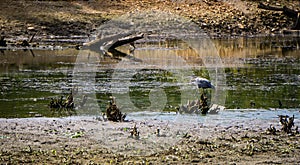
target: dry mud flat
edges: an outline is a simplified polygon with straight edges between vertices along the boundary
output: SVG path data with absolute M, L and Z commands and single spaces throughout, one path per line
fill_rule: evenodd
M 212 1 L 203 0 L 199 1 L 193 0 L 175 0 L 170 1 L 150 0 L 145 0 L 137 1 L 133 0 L 109 1 L 104 0 L 90 1 L 36 1 L 24 0 L 16 1 L 2 0 L 0 3 L 0 36 L 5 37 L 9 44 L 14 44 L 24 40 L 28 40 L 31 36 L 35 35 L 33 42 L 50 42 L 50 44 L 62 44 L 57 42 L 62 37 L 80 36 L 87 39 L 89 35 L 98 33 L 97 30 L 100 25 L 108 21 L 129 12 L 143 13 L 145 11 L 160 11 L 169 12 L 191 20 L 207 33 L 217 37 L 228 36 L 249 36 L 261 34 L 265 35 L 281 33 L 285 29 L 291 29 L 294 25 L 296 19 L 283 15 L 281 11 L 270 11 L 258 8 L 259 1 L 246 0 L 248 1 L 234 0 Z M 299 10 L 299 1 L 293 0 L 281 0 L 277 1 L 268 2 L 269 5 L 278 6 L 287 6 L 294 10 Z M 82 42 L 81 38 L 78 42 Z M 68 40 L 64 42 L 72 42 Z
M 14 164 L 25 163 L 40 164 L 44 163 L 51 164 L 106 164 L 189 164 L 193 163 L 198 164 L 206 163 L 213 164 L 300 164 L 300 146 L 299 144 L 300 134 L 290 135 L 280 132 L 276 132 L 276 135 L 267 134 L 266 130 L 272 123 L 277 129 L 281 129 L 277 119 L 267 121 L 263 120 L 254 119 L 234 121 L 229 124 L 216 123 L 208 121 L 204 122 L 196 122 L 192 120 L 184 123 L 180 120 L 169 121 L 165 120 L 142 120 L 119 123 L 98 120 L 93 117 L 70 117 L 66 118 L 33 118 L 11 119 L 0 119 L 0 141 L 1 145 L 0 150 L 0 160 L 1 164 Z M 140 134 L 139 137 L 130 137 L 130 132 L 135 125 Z M 159 135 L 156 129 L 160 129 Z

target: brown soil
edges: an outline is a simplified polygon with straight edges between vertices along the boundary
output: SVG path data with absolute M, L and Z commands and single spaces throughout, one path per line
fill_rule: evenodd
M 116 123 L 105 121 L 100 121 L 90 117 L 73 117 L 71 118 L 36 118 L 14 119 L 0 119 L 0 160 L 1 164 L 21 164 L 25 163 L 38 164 L 152 164 L 251 164 L 300 164 L 300 159 L 299 134 L 291 135 L 277 131 L 275 135 L 266 132 L 267 127 L 266 121 L 254 120 L 240 121 L 234 122 L 231 126 L 203 123 L 187 123 L 160 121 L 156 120 L 150 121 L 133 121 L 122 123 Z M 130 132 L 135 125 L 140 133 L 139 138 L 134 137 L 130 137 Z M 280 127 L 275 121 L 268 121 L 268 124 L 274 124 L 278 130 Z M 160 128 L 160 136 L 157 135 L 157 128 Z
M 257 8 L 258 1 L 225 0 L 221 1 L 209 1 L 203 0 L 199 1 L 193 0 L 164 1 L 156 0 L 145 0 L 141 1 L 129 0 L 113 0 L 109 1 L 103 0 L 81 1 L 27 1 L 23 0 L 17 1 L 4 0 L 0 2 L 0 14 L 1 36 L 3 36 L 9 41 L 15 42 L 30 38 L 33 34 L 37 33 L 36 42 L 45 38 L 54 38 L 54 36 L 82 36 L 86 37 L 91 34 L 96 33 L 96 29 L 104 22 L 113 18 L 129 12 L 142 12 L 146 10 L 158 10 L 171 12 L 187 18 L 198 24 L 201 29 L 203 29 L 212 36 L 222 37 L 223 36 L 245 36 L 261 34 L 274 34 L 279 33 L 283 30 L 292 28 L 296 18 L 290 18 L 277 11 L 268 11 Z M 277 1 L 269 4 L 280 6 L 285 5 L 298 11 L 300 5 L 298 1 Z

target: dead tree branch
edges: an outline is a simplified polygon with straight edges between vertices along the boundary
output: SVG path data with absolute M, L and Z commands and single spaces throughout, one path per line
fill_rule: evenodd
M 296 20 L 293 28 L 291 29 L 296 30 L 300 30 L 300 22 L 299 18 L 300 16 L 300 12 L 292 9 L 285 6 L 281 7 L 272 6 L 268 4 L 267 5 L 261 2 L 260 2 L 258 6 L 258 8 L 265 9 L 265 10 L 278 11 L 282 11 L 283 14 L 289 17 L 296 18 Z

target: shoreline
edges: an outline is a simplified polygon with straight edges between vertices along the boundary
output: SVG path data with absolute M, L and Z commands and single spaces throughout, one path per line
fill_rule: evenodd
M 0 119 L 0 141 L 1 145 L 0 149 L 1 163 L 30 163 L 34 164 L 51 163 L 58 163 L 101 164 L 105 163 L 120 164 L 129 164 L 133 163 L 142 164 L 152 163 L 157 164 L 167 163 L 172 164 L 208 163 L 213 164 L 245 164 L 249 163 L 254 164 L 271 164 L 275 163 L 294 164 L 300 163 L 299 154 L 300 149 L 298 142 L 300 138 L 300 134 L 291 135 L 281 132 L 279 123 L 277 118 L 266 120 L 252 119 L 233 122 L 229 125 L 211 124 L 215 120 L 194 122 L 193 118 L 188 122 L 183 123 L 178 120 L 171 122 L 164 120 L 135 120 L 127 122 L 119 122 L 101 121 L 93 116 L 85 116 L 81 117 L 39 118 Z M 135 125 L 140 133 L 139 137 L 130 137 L 130 132 Z M 270 123 L 278 130 L 275 135 L 270 134 L 266 131 Z M 156 129 L 160 129 L 159 135 Z
M 20 40 L 16 40 L 10 39 L 6 41 L 7 46 L 0 46 L 0 50 L 2 51 L 11 50 L 55 50 L 72 49 L 81 50 L 85 46 L 83 45 L 92 41 L 84 42 L 89 39 L 88 38 L 83 36 L 76 36 L 80 39 L 68 40 L 66 40 L 68 36 L 57 36 L 57 38 L 56 39 L 52 39 L 45 41 L 42 40 L 33 42 L 34 43 L 29 43 L 29 45 L 24 46 Z M 219 37 L 209 36 L 210 39 L 215 40 L 222 40 L 241 39 L 245 39 L 249 38 L 256 39 L 254 38 L 282 37 L 299 37 L 300 35 L 300 31 L 298 30 L 291 30 L 290 32 L 283 34 L 285 33 L 277 34 L 264 34 L 266 35 L 260 34 L 249 36 L 232 36 L 228 35 L 227 37 Z

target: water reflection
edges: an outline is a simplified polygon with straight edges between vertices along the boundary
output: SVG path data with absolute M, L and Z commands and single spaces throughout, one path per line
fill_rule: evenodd
M 81 60 L 92 64 L 96 72 L 92 75 L 88 72 L 84 72 L 85 63 L 77 63 L 79 51 L 74 49 L 50 50 L 33 50 L 34 57 L 30 51 L 17 50 L 13 51 L 1 51 L 0 56 L 0 80 L 1 84 L 0 91 L 0 117 L 27 117 L 39 114 L 46 116 L 62 116 L 70 114 L 52 114 L 47 105 L 51 98 L 66 95 L 74 85 L 74 67 L 80 67 L 80 80 L 85 81 L 85 88 L 80 89 L 83 94 L 88 94 L 92 90 L 96 92 L 95 96 L 89 95 L 90 102 L 81 112 L 91 111 L 104 112 L 109 97 L 116 89 L 118 93 L 127 93 L 135 107 L 146 110 L 151 104 L 150 98 L 152 89 L 161 88 L 167 96 L 167 104 L 163 110 L 175 110 L 175 107 L 182 103 L 181 87 L 187 84 L 189 80 L 178 79 L 178 77 L 170 68 L 178 69 L 187 65 L 179 62 L 182 58 L 192 70 L 192 74 L 209 78 L 209 72 L 215 68 L 204 67 L 202 58 L 183 41 L 169 41 L 149 44 L 142 43 L 136 44 L 137 49 L 133 54 L 129 52 L 129 46 L 122 46 L 118 51 L 125 54 L 116 56 L 112 55 L 103 55 L 96 52 L 84 52 Z M 227 85 L 224 89 L 227 93 L 225 106 L 230 109 L 245 108 L 263 109 L 276 108 L 299 108 L 300 98 L 299 88 L 300 84 L 300 60 L 299 38 L 283 37 L 266 37 L 262 38 L 252 38 L 213 40 L 223 62 L 226 74 Z M 125 62 L 119 73 L 131 75 L 131 78 L 127 89 L 121 87 L 117 88 L 112 88 L 115 69 L 121 62 Z M 159 63 L 163 66 L 170 66 L 168 69 L 154 67 L 143 69 L 138 65 L 145 61 L 149 64 L 154 63 Z M 89 79 L 94 79 L 93 89 L 88 88 Z M 91 103 L 97 101 L 97 106 Z M 196 94 L 191 97 L 198 97 Z

